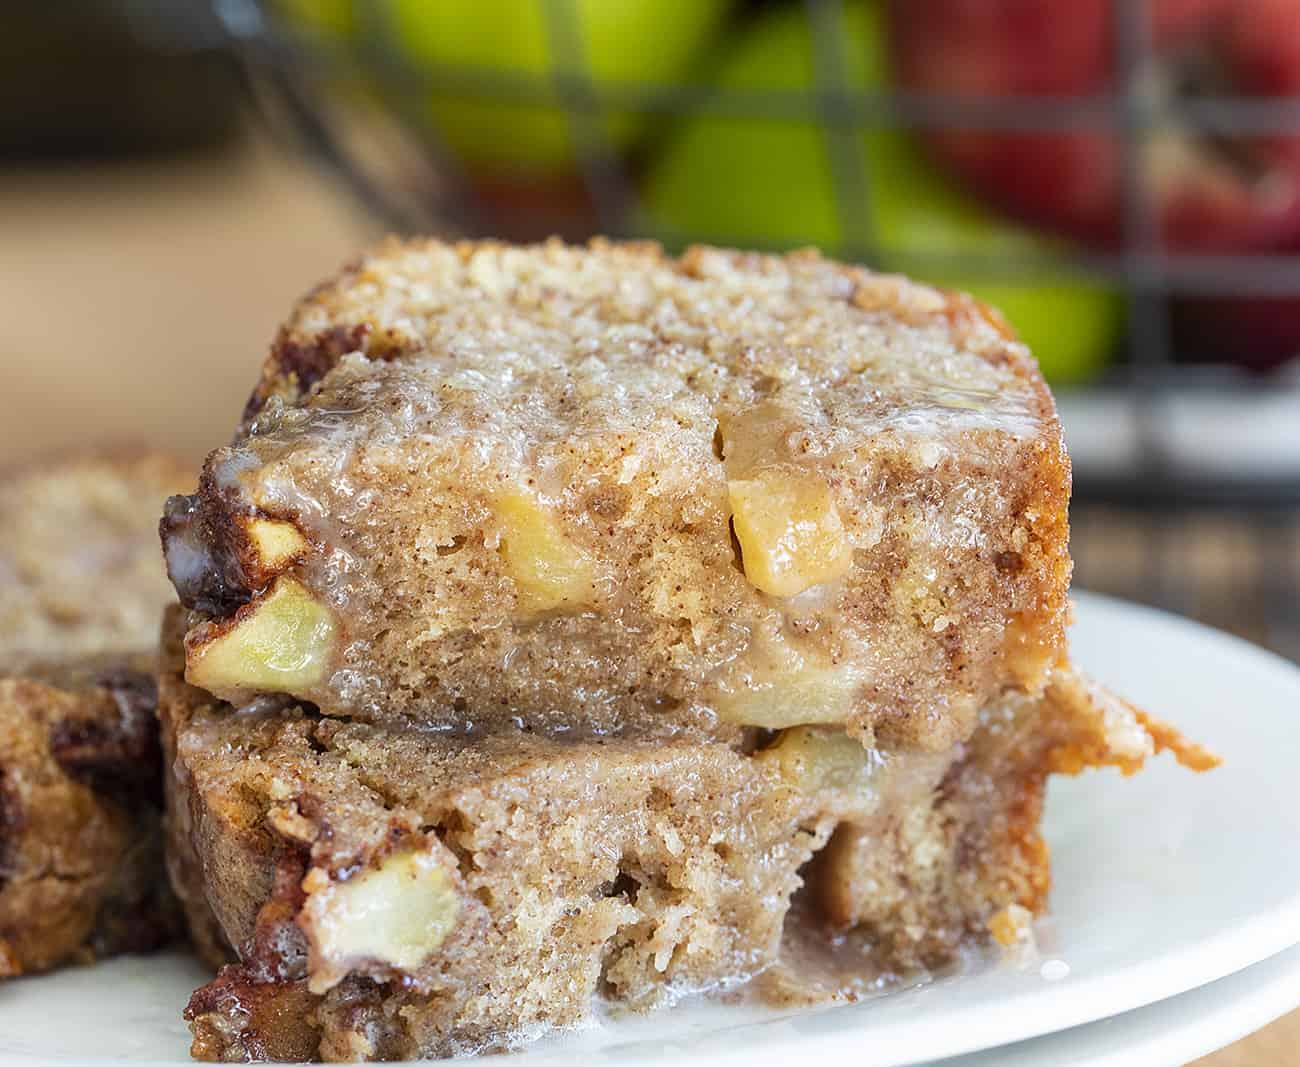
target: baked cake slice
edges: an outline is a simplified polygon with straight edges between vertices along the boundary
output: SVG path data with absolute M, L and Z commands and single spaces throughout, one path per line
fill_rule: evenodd
M 171 873 L 201 952 L 222 970 L 188 1005 L 199 1059 L 399 1059 L 503 1048 L 589 1017 L 596 1002 L 645 1009 L 688 993 L 746 986 L 781 1004 L 847 998 L 937 966 L 1044 909 L 1050 871 L 1038 824 L 1048 775 L 1110 765 L 1129 772 L 1162 747 L 1198 769 L 1214 759 L 1077 674 L 1066 658 L 1068 465 L 1052 400 L 1030 356 L 992 311 L 967 298 L 800 253 L 781 258 L 698 247 L 676 260 L 645 244 L 512 246 L 391 240 L 301 301 L 274 346 L 232 444 L 210 455 L 195 494 L 169 500 L 161 528 L 169 572 L 183 603 L 166 621 L 160 682 Z
M 212 962 L 231 961 L 189 1003 L 195 1057 L 212 1061 L 402 1059 L 503 1048 L 588 1018 L 597 1002 L 641 1010 L 695 991 L 733 988 L 745 982 L 774 1002 L 835 1000 L 945 962 L 1018 908 L 1041 911 L 1050 875 L 1037 822 L 1047 775 L 1104 763 L 1131 770 L 1172 738 L 1128 707 L 1062 672 L 1036 700 L 1018 694 L 985 709 L 970 740 L 945 752 L 868 750 L 833 727 L 793 727 L 744 750 L 708 737 L 564 737 L 504 730 L 458 736 L 399 722 L 342 722 L 285 699 L 264 699 L 237 711 L 183 681 L 182 620 L 174 615 L 165 631 L 159 702 L 167 757 L 173 871 L 193 927 Z M 1203 764 L 1205 754 L 1174 741 L 1181 759 Z
M 238 705 L 262 693 L 287 693 L 331 716 L 363 721 L 411 720 L 448 730 L 515 724 L 543 731 L 695 733 L 734 741 L 748 727 L 845 726 L 862 741 L 944 750 L 971 732 L 979 709 L 1009 689 L 1036 696 L 1064 657 L 1069 470 L 1054 405 L 1031 357 L 996 314 L 971 299 L 801 253 L 777 257 L 696 247 L 677 260 L 646 244 L 509 246 L 390 240 L 302 300 L 280 332 L 233 443 L 210 455 L 197 494 L 170 501 L 163 527 L 169 573 L 192 615 L 186 640 L 189 680 Z
M 157 555 L 156 514 L 165 497 L 190 481 L 170 459 L 139 456 L 119 459 L 76 458 L 0 478 L 0 975 L 38 972 L 66 962 L 156 947 L 177 932 L 178 918 L 163 869 L 161 761 L 155 712 L 156 616 L 173 597 Z

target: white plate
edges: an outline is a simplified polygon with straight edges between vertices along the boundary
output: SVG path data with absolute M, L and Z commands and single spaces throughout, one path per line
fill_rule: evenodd
M 1295 947 L 1233 975 L 1164 1001 L 1093 1023 L 995 1049 L 941 1061 L 932 1067 L 1177 1067 L 1222 1048 L 1263 1027 L 1300 1006 L 1300 947 Z
M 1300 943 L 1300 810 L 1295 801 L 1295 769 L 1300 761 L 1300 671 L 1274 656 L 1193 623 L 1104 598 L 1080 595 L 1073 642 L 1077 659 L 1099 677 L 1223 754 L 1225 766 L 1207 775 L 1192 775 L 1164 758 L 1132 780 L 1107 772 L 1052 783 L 1046 830 L 1054 852 L 1053 917 L 1039 926 L 1041 958 L 1015 966 L 992 966 L 864 1003 L 817 1013 L 780 1015 L 714 1005 L 694 1005 L 543 1042 L 518 1058 L 530 1067 L 548 1062 L 744 1064 L 749 1067 L 815 1056 L 825 1064 L 902 1065 L 992 1048 L 1130 1011 L 1221 978 Z M 129 961 L 0 985 L 0 1058 L 30 1064 L 183 1061 L 187 1035 L 177 1016 L 200 973 L 190 961 L 175 956 Z

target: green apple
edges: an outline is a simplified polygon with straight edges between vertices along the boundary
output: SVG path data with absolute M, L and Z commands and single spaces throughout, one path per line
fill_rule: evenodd
M 383 7 L 404 55 L 416 71 L 436 78 L 440 72 L 470 71 L 491 85 L 519 84 L 527 99 L 434 90 L 427 105 L 427 116 L 445 144 L 475 172 L 553 175 L 574 171 L 577 159 L 568 117 L 558 91 L 549 78 L 562 59 L 550 45 L 546 0 L 392 0 Z M 577 32 L 581 69 L 597 94 L 618 86 L 672 86 L 685 81 L 732 6 L 734 0 L 570 0 Z M 652 115 L 605 111 L 600 119 L 602 135 L 617 149 L 626 149 L 644 132 Z
M 272 7 L 281 17 L 301 28 L 328 37 L 344 38 L 352 33 L 354 25 L 353 0 L 274 0 Z
M 906 271 L 938 285 L 966 290 L 1001 309 L 1034 352 L 1049 380 L 1064 384 L 1090 378 L 1110 355 L 1122 324 L 1122 300 L 1107 287 L 1082 281 L 1046 283 L 1000 281 L 944 269 L 942 257 L 1018 262 L 1049 267 L 1067 253 L 1063 245 L 991 215 L 927 164 L 904 132 L 879 128 L 860 137 L 861 165 L 869 180 L 870 233 L 858 238 L 876 248 L 880 268 Z M 846 243 L 829 162 L 827 131 L 812 121 L 703 113 L 685 120 L 652 169 L 647 181 L 645 228 L 663 235 L 769 247 L 815 244 L 832 250 Z M 721 90 L 815 90 L 813 45 L 805 12 L 798 4 L 764 16 L 741 38 L 721 66 L 714 83 Z M 880 5 L 872 0 L 846 3 L 838 40 L 843 50 L 841 62 L 851 89 L 866 91 L 889 84 Z

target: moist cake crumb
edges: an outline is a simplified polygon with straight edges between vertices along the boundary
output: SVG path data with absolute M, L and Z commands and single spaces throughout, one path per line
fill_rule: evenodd
M 689 994 L 749 988 L 770 1002 L 787 1005 L 849 1000 L 890 988 L 986 940 L 996 915 L 1042 910 L 1049 868 L 1037 821 L 1052 765 L 1097 760 L 1134 767 L 1157 750 L 1152 736 L 1104 721 L 1093 703 L 1070 700 L 1068 685 L 986 709 L 971 740 L 944 753 L 867 749 L 835 729 L 795 727 L 748 751 L 701 737 L 562 738 L 507 729 L 458 737 L 400 722 L 341 722 L 277 697 L 236 710 L 183 681 L 182 618 L 173 616 L 165 638 L 159 696 L 167 758 L 171 868 L 190 921 L 220 972 L 188 1005 L 195 1056 L 202 1059 L 403 1059 L 511 1048 L 551 1028 L 578 1025 L 600 1004 L 641 1011 Z
M 548 731 L 694 733 L 732 740 L 747 728 L 775 729 L 812 722 L 844 726 L 862 741 L 942 750 L 970 733 L 978 709 L 1008 688 L 1036 694 L 1064 653 L 1069 470 L 1053 402 L 1031 357 L 997 315 L 971 299 L 802 253 L 778 257 L 698 247 L 675 260 L 649 244 L 536 245 L 389 240 L 300 301 L 279 335 L 233 443 L 208 457 L 197 494 L 170 501 L 163 527 L 170 574 L 192 616 L 186 636 L 189 680 L 236 704 L 275 691 L 312 702 L 326 715 L 358 720 L 409 719 L 452 731 L 514 723 Z

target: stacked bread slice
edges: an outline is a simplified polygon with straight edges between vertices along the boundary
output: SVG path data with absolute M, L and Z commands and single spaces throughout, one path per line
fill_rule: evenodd
M 303 299 L 282 329 L 231 444 L 208 457 L 195 493 L 169 500 L 162 527 L 167 565 L 182 604 L 165 622 L 160 679 L 171 872 L 200 951 L 221 971 L 189 1003 L 195 1056 L 212 1060 L 395 1059 L 501 1048 L 589 1018 L 597 1002 L 640 1009 L 743 984 L 778 1003 L 833 1001 L 944 966 L 969 945 L 1015 937 L 1046 904 L 1050 869 L 1038 827 L 1048 775 L 1110 764 L 1130 773 L 1163 746 L 1198 768 L 1214 760 L 1078 674 L 1066 656 L 1069 467 L 1053 402 L 1030 355 L 992 311 L 967 298 L 802 253 L 777 257 L 696 247 L 677 260 L 646 244 L 537 245 L 388 241 Z

